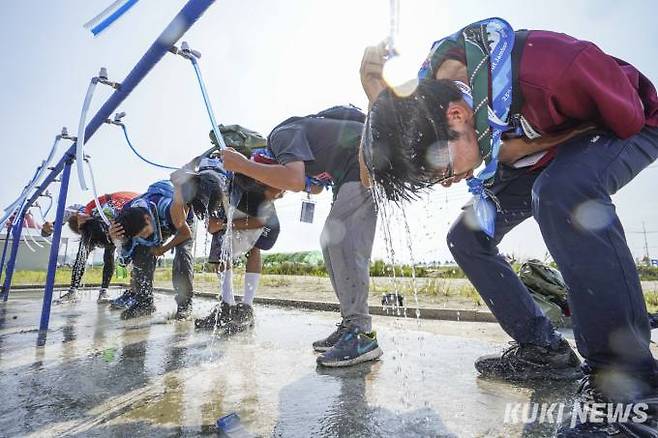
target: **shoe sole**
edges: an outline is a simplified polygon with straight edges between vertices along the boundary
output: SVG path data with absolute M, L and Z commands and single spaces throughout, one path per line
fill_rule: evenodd
M 583 373 L 579 368 L 557 369 L 553 369 L 549 371 L 528 371 L 512 376 L 504 376 L 493 373 L 484 372 L 476 368 L 476 370 L 480 373 L 480 377 L 514 382 L 531 381 L 539 380 L 562 381 L 577 380 L 583 377 Z
M 230 335 L 242 332 L 247 330 L 253 328 L 255 324 L 253 320 L 248 324 L 241 324 L 229 323 L 228 325 L 223 328 L 223 332 L 228 335 Z
M 369 361 L 377 360 L 384 353 L 379 346 L 377 348 L 354 358 L 349 360 L 340 361 L 334 362 L 327 362 L 323 363 L 318 361 L 318 364 L 322 366 L 334 368 L 335 367 L 345 367 L 350 366 Z
M 150 316 L 157 311 L 156 310 L 155 308 L 149 311 L 134 315 L 126 316 L 122 313 L 120 317 L 121 320 L 128 320 L 135 319 L 143 317 Z

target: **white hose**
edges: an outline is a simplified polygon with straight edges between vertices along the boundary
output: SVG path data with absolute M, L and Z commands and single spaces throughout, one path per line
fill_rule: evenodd
M 25 235 L 26 234 L 22 234 L 22 237 L 25 244 L 28 249 L 32 252 L 36 252 L 36 250 L 30 246 Z
M 37 247 L 42 248 L 43 248 L 43 245 L 39 244 L 36 240 L 32 234 L 28 233 L 27 233 L 30 238 L 30 239 Z
M 55 155 L 58 148 L 58 144 L 60 140 L 60 136 L 56 136 L 47 159 L 43 161 L 41 166 L 38 170 L 33 178 L 23 190 L 17 199 L 4 209 L 5 213 L 0 220 L 0 228 L 3 228 L 7 221 L 16 210 L 20 206 L 24 203 L 28 195 L 44 174 L 47 171 L 50 164 Z
M 108 227 L 111 226 L 109 219 L 106 216 L 99 201 L 92 168 L 90 162 L 89 158 L 87 158 L 86 161 L 89 171 L 91 181 L 95 204 L 99 215 L 103 221 Z
M 114 10 L 117 9 L 120 4 L 126 0 L 116 0 L 99 14 L 84 24 L 83 27 L 87 29 L 91 28 L 93 26 L 102 20 Z
M 83 152 L 85 138 L 86 118 L 97 83 L 97 79 L 94 77 L 90 82 L 83 104 L 81 112 L 76 143 L 76 165 L 80 186 L 83 191 L 87 191 L 88 189 L 84 174 L 84 150 Z

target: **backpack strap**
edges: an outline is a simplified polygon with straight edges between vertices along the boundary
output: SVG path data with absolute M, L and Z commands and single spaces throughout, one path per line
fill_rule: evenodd
M 510 109 L 510 115 L 520 114 L 524 103 L 524 99 L 519 82 L 520 63 L 526 43 L 529 32 L 528 30 L 523 29 L 515 31 L 515 41 L 511 56 L 512 66 L 512 103 Z

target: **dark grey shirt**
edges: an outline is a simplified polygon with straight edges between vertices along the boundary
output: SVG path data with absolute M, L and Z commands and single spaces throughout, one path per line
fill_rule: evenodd
M 350 181 L 359 181 L 358 150 L 363 127 L 362 122 L 339 120 L 324 118 L 305 118 L 277 128 L 270 136 L 269 147 L 279 163 L 286 164 L 296 161 L 304 161 L 306 175 L 323 179 L 329 177 L 333 180 L 335 194 L 342 183 Z

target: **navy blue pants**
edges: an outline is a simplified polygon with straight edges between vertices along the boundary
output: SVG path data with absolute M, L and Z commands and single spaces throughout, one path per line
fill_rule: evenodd
M 639 277 L 620 222 L 610 197 L 631 180 L 658 157 L 658 128 L 645 128 L 638 134 L 624 141 L 607 132 L 590 133 L 562 144 L 555 159 L 543 171 L 531 172 L 501 167 L 500 177 L 494 188 L 503 209 L 497 215 L 495 236 L 492 240 L 475 227 L 472 208 L 467 207 L 452 227 L 447 238 L 451 252 L 506 332 L 519 343 L 546 346 L 557 343 L 560 336 L 533 300 L 510 266 L 498 252 L 497 245 L 508 231 L 531 216 L 537 221 L 545 242 L 569 288 L 569 299 L 577 347 L 590 369 L 614 369 L 650 376 L 654 376 L 655 364 L 649 349 L 650 331 Z M 637 208 L 653 208 L 653 196 L 647 189 L 647 203 Z

